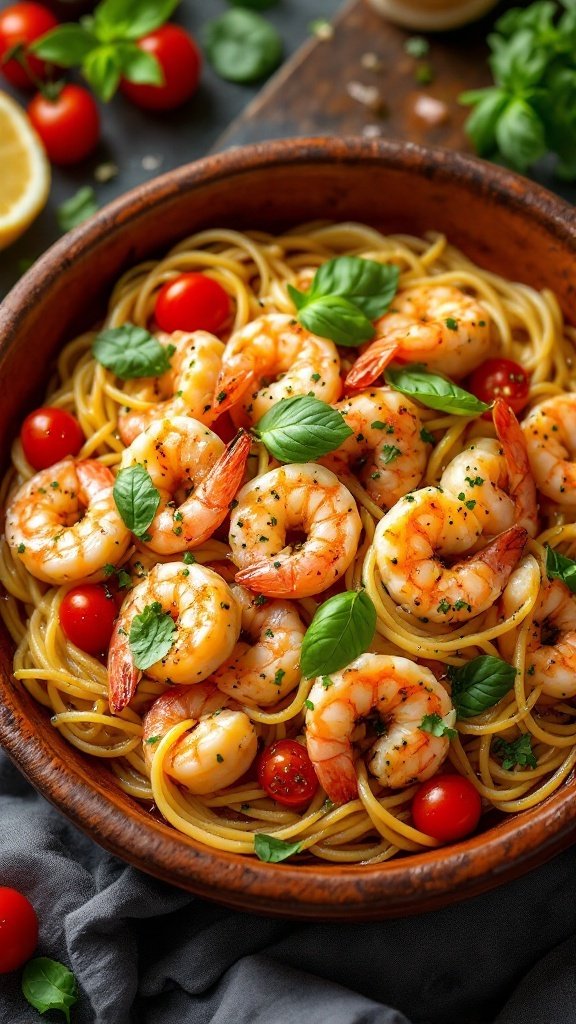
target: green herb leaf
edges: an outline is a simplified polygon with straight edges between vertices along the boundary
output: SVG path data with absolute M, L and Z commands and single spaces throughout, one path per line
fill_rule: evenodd
M 94 30 L 100 40 L 105 43 L 120 40 L 137 40 L 156 29 L 169 19 L 179 4 L 179 0 L 104 0 L 96 8 L 94 16 Z
M 254 847 L 257 857 L 262 861 L 269 863 L 278 863 L 301 851 L 301 842 L 290 843 L 266 834 L 260 833 L 255 835 L 254 840 Z
M 129 635 L 129 644 L 136 668 L 144 671 L 162 659 L 170 651 L 175 639 L 176 625 L 169 613 L 164 613 L 159 602 L 154 602 L 144 608 L 141 614 L 135 616 L 132 622 Z
M 353 432 L 340 413 L 313 396 L 295 396 L 280 401 L 267 412 L 253 429 L 254 434 L 263 442 L 268 450 L 280 461 L 300 463 L 314 460 L 339 447 Z
M 306 678 L 328 675 L 341 669 L 367 650 L 373 638 L 376 626 L 376 610 L 372 601 L 365 591 L 359 590 L 336 595 L 325 602 L 318 608 L 304 637 L 301 653 L 301 672 Z
M 50 63 L 66 68 L 81 65 L 90 52 L 99 45 L 98 40 L 94 34 L 79 24 L 64 24 L 53 29 L 32 43 L 28 49 L 38 57 Z
M 479 415 L 491 407 L 448 379 L 429 372 L 419 364 L 411 364 L 398 370 L 387 369 L 385 375 L 386 382 L 396 390 L 415 399 L 425 406 L 438 410 L 458 415 L 469 416 Z
M 164 74 L 160 62 L 154 55 L 143 50 L 134 43 L 126 43 L 118 47 L 118 56 L 123 77 L 129 81 L 139 84 L 148 84 L 161 87 L 164 83 Z
M 130 324 L 125 324 L 121 327 L 102 330 L 93 341 L 92 352 L 95 359 L 122 380 L 144 377 L 157 377 L 171 369 L 168 352 L 153 335 L 143 328 Z
M 496 128 L 496 138 L 500 152 L 511 166 L 519 170 L 523 171 L 543 155 L 547 150 L 544 125 L 538 114 L 525 100 L 515 99 L 508 105 L 499 118 Z
M 388 308 L 397 291 L 399 276 L 399 268 L 393 264 L 383 264 L 376 261 L 353 256 L 340 256 L 332 259 L 321 265 L 316 272 L 309 291 L 305 293 L 306 305 L 316 299 L 331 296 L 340 296 L 360 309 L 368 319 L 375 319 L 383 314 Z
M 206 24 L 204 28 L 204 44 L 208 58 L 217 73 L 226 80 L 243 83 L 255 82 L 270 74 L 278 66 L 282 59 L 283 49 L 282 40 L 274 27 L 258 15 L 248 10 L 238 8 L 228 12 L 219 18 Z
M 409 55 L 417 59 L 421 58 L 429 52 L 430 46 L 428 41 L 423 37 L 419 36 L 415 36 L 407 39 L 404 44 L 404 51 Z
M 316 299 L 303 306 L 298 313 L 298 321 L 311 332 L 321 337 L 330 339 L 340 346 L 355 347 L 373 338 L 374 334 L 374 327 L 371 321 L 354 304 L 343 298 L 336 296 L 325 296 Z
M 548 579 L 559 579 L 567 586 L 572 593 L 576 593 L 576 561 L 562 554 L 555 549 L 547 546 L 546 551 L 546 563 L 545 568 Z
M 449 668 L 449 675 L 452 682 L 452 701 L 457 713 L 458 718 L 467 718 L 477 716 L 500 701 L 513 687 L 516 675 L 516 669 L 499 658 L 487 655 L 482 655 L 470 661 L 466 665 L 456 668 Z
M 88 54 L 82 65 L 83 73 L 90 87 L 102 101 L 108 102 L 116 92 L 121 79 L 121 66 L 118 48 L 114 45 L 101 45 Z
M 120 515 L 126 526 L 139 538 L 143 535 L 154 519 L 160 500 L 160 494 L 154 485 L 148 471 L 141 465 L 134 465 L 121 470 L 116 478 L 113 490 L 113 496 Z
M 419 726 L 420 730 L 427 732 L 435 736 L 440 737 L 446 736 L 450 739 L 456 738 L 458 734 L 454 728 L 446 720 L 436 713 L 424 716 Z M 451 716 L 454 720 L 456 716 L 450 712 Z
M 512 770 L 515 766 L 537 768 L 537 759 L 532 750 L 532 738 L 530 733 L 520 735 L 516 740 L 509 742 L 500 737 L 495 738 L 493 742 L 493 750 L 495 755 L 502 758 L 502 767 L 506 770 Z
M 97 211 L 98 207 L 94 191 L 90 186 L 85 186 L 78 190 L 76 194 L 61 204 L 57 210 L 57 218 L 60 229 L 65 233 L 85 221 Z
M 59 1010 L 64 1013 L 66 1020 L 70 1023 L 70 1009 L 78 1000 L 78 986 L 75 976 L 64 964 L 46 957 L 39 957 L 29 961 L 24 968 L 22 979 L 22 992 L 28 1002 L 42 1014 L 50 1010 Z

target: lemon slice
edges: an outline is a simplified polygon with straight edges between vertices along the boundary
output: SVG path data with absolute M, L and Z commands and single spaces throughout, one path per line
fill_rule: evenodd
M 0 249 L 5 248 L 24 232 L 45 205 L 50 187 L 50 167 L 42 145 L 22 108 L 5 93 L 0 91 Z

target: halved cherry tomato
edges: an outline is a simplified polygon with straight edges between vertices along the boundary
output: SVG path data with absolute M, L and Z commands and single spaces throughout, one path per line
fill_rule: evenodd
M 65 165 L 77 163 L 87 157 L 97 145 L 100 135 L 100 118 L 98 108 L 90 92 L 82 87 L 74 84 L 66 84 L 55 99 L 49 99 L 39 93 L 32 99 L 27 109 L 28 116 L 44 145 L 49 158 L 54 164 Z
M 25 418 L 20 433 L 20 438 L 26 460 L 37 470 L 47 468 L 69 455 L 76 455 L 84 443 L 85 439 L 82 429 L 74 416 L 63 409 L 48 406 L 36 409 Z
M 109 645 L 118 611 L 113 595 L 100 584 L 85 584 L 72 589 L 65 595 L 60 606 L 59 617 L 61 626 L 68 639 L 82 650 L 95 656 L 104 653 Z
M 314 796 L 318 788 L 318 781 L 311 761 L 305 747 L 296 741 L 285 738 L 274 743 L 263 751 L 259 758 L 257 771 L 259 784 L 271 798 L 284 806 L 298 808 L 308 804 Z
M 468 384 L 469 389 L 477 398 L 487 403 L 491 403 L 498 397 L 503 398 L 515 413 L 521 412 L 526 405 L 529 397 L 530 375 L 524 368 L 514 361 L 503 358 L 493 358 L 482 363 L 470 376 Z M 485 417 L 490 419 L 490 414 L 486 412 Z
M 414 796 L 412 804 L 412 815 L 415 827 L 426 834 L 443 842 L 455 841 L 473 832 L 477 826 L 481 815 L 481 799 L 477 790 L 465 777 L 455 774 L 442 774 L 433 777 L 421 785 Z
M 2 59 L 7 52 L 13 49 L 19 43 L 25 47 L 55 27 L 59 23 L 51 11 L 39 4 L 31 2 L 22 2 L 11 5 L 0 13 L 0 66 L 5 78 L 17 87 L 31 89 L 34 85 L 33 79 L 15 58 L 2 63 Z M 43 82 L 48 76 L 48 67 L 44 62 L 33 56 L 26 54 L 25 61 L 32 75 Z
M 27 898 L 17 890 L 7 887 L 0 887 L 0 974 L 8 973 L 19 968 L 31 958 L 36 948 L 38 939 L 38 920 L 35 910 Z
M 178 107 L 193 95 L 197 88 L 202 64 L 201 53 L 192 37 L 180 27 L 172 24 L 166 24 L 137 41 L 137 46 L 144 51 L 153 55 L 160 62 L 165 82 L 159 85 L 140 84 L 123 80 L 121 86 L 122 92 L 137 105 L 145 109 L 154 110 L 169 110 Z
M 217 335 L 231 315 L 231 301 L 226 291 L 213 279 L 201 273 L 190 272 L 182 274 L 165 284 L 156 296 L 155 317 L 159 327 L 165 331 L 171 333 L 177 330 L 189 331 L 204 330 Z

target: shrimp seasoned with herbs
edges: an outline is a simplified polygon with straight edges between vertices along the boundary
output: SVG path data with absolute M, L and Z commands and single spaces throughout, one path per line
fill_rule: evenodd
M 191 792 L 200 795 L 214 792 L 233 784 L 248 770 L 257 752 L 257 737 L 255 727 L 244 712 L 226 707 L 228 700 L 214 685 L 204 683 L 191 687 L 173 687 L 156 699 L 144 719 L 144 758 L 150 772 L 156 746 L 169 729 L 183 721 L 190 720 L 190 730 L 178 739 L 165 756 L 162 767 L 164 772 Z
M 155 552 L 166 555 L 196 547 L 210 537 L 226 517 L 236 493 L 242 482 L 251 442 L 248 434 L 242 433 L 227 446 L 208 427 L 189 417 L 175 417 L 154 421 L 122 454 L 121 469 L 140 464 L 145 467 L 160 495 L 160 503 L 153 521 L 147 531 L 149 538 L 145 543 Z
M 376 713 L 387 732 L 376 740 L 365 755 L 369 771 L 385 787 L 400 788 L 429 779 L 438 769 L 448 754 L 449 738 L 435 736 L 421 728 L 425 716 L 437 715 L 452 727 L 456 718 L 448 693 L 429 670 L 403 657 L 367 654 L 359 657 L 343 670 L 315 681 L 309 696 L 310 709 L 306 712 L 306 741 L 308 752 L 320 782 L 330 800 L 339 804 L 354 799 L 358 793 L 352 738 L 357 723 Z
M 259 593 L 272 597 L 302 597 L 323 592 L 341 577 L 355 557 L 361 530 L 361 522 L 354 499 L 348 490 L 331 471 L 319 465 L 307 463 L 287 465 L 271 471 L 244 486 L 237 496 L 238 504 L 231 517 L 230 540 L 233 561 L 240 567 L 236 581 Z M 286 537 L 291 534 L 305 538 L 292 541 Z
M 522 423 L 532 472 L 539 490 L 549 498 L 561 505 L 576 505 L 576 393 L 569 393 L 561 395 L 554 396 L 532 410 Z
M 243 425 L 257 422 L 271 407 L 284 398 L 312 394 L 327 404 L 335 402 L 341 395 L 340 361 L 336 347 L 332 341 L 313 335 L 287 314 L 265 314 L 236 331 L 226 345 L 222 362 L 222 368 L 216 385 L 214 406 L 221 412 L 240 404 L 244 420 Z
M 111 640 L 108 659 L 109 697 L 111 710 L 116 714 L 129 704 L 142 674 L 136 665 L 131 645 L 131 629 L 135 619 L 148 609 L 147 618 L 155 620 L 150 628 L 155 628 L 159 617 L 171 616 L 175 625 L 170 648 L 166 654 L 146 669 L 147 675 L 159 681 L 189 685 L 201 682 L 231 655 L 240 633 L 241 616 L 239 607 L 225 581 L 214 571 L 198 564 L 188 565 L 182 561 L 157 564 L 144 579 L 133 587 L 122 605 Z
M 111 471 L 98 460 L 83 460 L 65 459 L 37 473 L 19 489 L 10 502 L 6 516 L 6 538 L 13 553 L 33 576 L 48 583 L 60 584 L 87 578 L 101 572 L 105 565 L 116 562 L 127 551 L 132 535 L 121 519 L 113 497 L 114 476 Z
M 490 315 L 479 300 L 453 286 L 432 284 L 415 287 L 398 293 L 394 299 L 390 311 L 375 322 L 376 338 L 358 358 L 346 379 L 346 386 L 355 389 L 369 387 L 380 375 L 388 364 L 395 359 L 422 364 L 431 370 L 437 368 L 443 373 L 458 378 L 465 376 L 483 362 L 492 347 L 492 325 Z

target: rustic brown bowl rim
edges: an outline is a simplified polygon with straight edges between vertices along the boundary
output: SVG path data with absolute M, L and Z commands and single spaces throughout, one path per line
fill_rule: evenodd
M 76 825 L 107 850 L 156 877 L 203 896 L 249 911 L 299 918 L 365 920 L 415 913 L 478 894 L 516 877 L 547 860 L 571 843 L 576 833 L 576 780 L 570 779 L 539 807 L 504 820 L 488 831 L 451 846 L 378 865 L 354 866 L 286 863 L 273 865 L 204 847 L 151 817 L 146 824 L 126 816 L 109 801 L 103 788 L 88 786 L 62 761 L 54 772 L 54 753 L 42 734 L 31 732 L 19 706 L 18 694 L 8 678 L 1 678 L 0 741 L 33 785 Z M 371 163 L 400 171 L 404 170 L 443 182 L 455 181 L 473 191 L 488 189 L 491 200 L 505 205 L 546 229 L 560 245 L 576 251 L 576 213 L 570 205 L 541 187 L 509 171 L 464 154 L 397 141 L 321 137 L 274 141 L 235 148 L 171 171 L 124 194 L 52 246 L 18 282 L 0 306 L 0 337 L 4 347 L 17 341 L 19 319 L 28 307 L 47 293 L 71 256 L 86 255 L 104 234 L 124 229 L 152 204 L 159 208 L 182 192 L 268 166 Z

